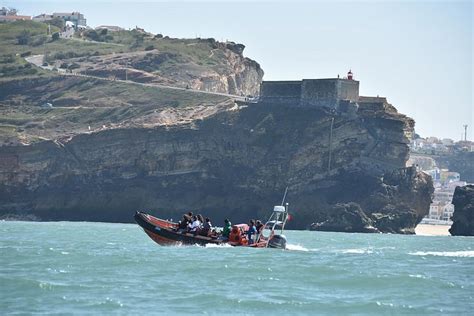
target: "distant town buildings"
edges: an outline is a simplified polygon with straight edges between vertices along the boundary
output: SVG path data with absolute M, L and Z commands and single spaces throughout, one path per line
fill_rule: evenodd
M 462 152 L 466 152 L 473 151 L 474 147 L 474 143 L 466 140 L 456 142 L 450 139 L 439 139 L 435 137 L 428 137 L 426 138 L 416 138 L 411 143 L 411 151 L 412 155 L 409 161 L 410 164 L 416 164 L 419 169 L 432 177 L 434 188 L 433 200 L 430 206 L 429 214 L 424 218 L 424 222 L 442 224 L 451 224 L 451 218 L 454 211 L 454 207 L 452 200 L 456 186 L 463 186 L 468 183 L 460 180 L 461 176 L 460 173 L 438 167 L 433 157 L 446 156 Z
M 445 139 L 439 139 L 435 137 L 429 137 L 425 138 L 417 138 L 412 140 L 411 145 L 411 152 L 420 154 L 437 155 L 444 155 L 451 154 L 462 151 L 467 152 L 474 151 L 474 142 L 463 140 L 456 142 L 451 139 L 443 138 Z
M 17 10 L 15 9 L 10 9 L 6 7 L 2 7 L 0 10 L 0 22 L 11 22 L 21 20 L 31 20 L 31 16 L 19 15 L 17 15 Z
M 68 12 L 66 13 L 58 13 L 46 14 L 44 13 L 33 17 L 33 21 L 42 22 L 46 22 L 54 19 L 57 18 L 64 20 L 66 22 L 71 22 L 73 23 L 75 28 L 84 28 L 87 26 L 87 22 L 84 16 L 84 15 L 79 12 Z

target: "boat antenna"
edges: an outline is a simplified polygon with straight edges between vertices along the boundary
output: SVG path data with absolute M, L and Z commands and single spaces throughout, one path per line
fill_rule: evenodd
M 284 204 L 286 197 L 288 189 L 288 185 L 285 190 L 283 198 L 281 204 L 281 206 L 284 206 Z

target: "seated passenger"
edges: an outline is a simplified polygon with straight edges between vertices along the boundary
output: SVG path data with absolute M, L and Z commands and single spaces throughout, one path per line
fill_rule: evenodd
M 199 215 L 198 213 L 197 218 L 200 222 L 201 224 L 201 228 L 204 223 L 204 219 L 202 215 L 200 213 Z
M 229 237 L 231 230 L 232 225 L 230 221 L 227 219 L 225 219 L 224 224 L 223 230 L 222 233 L 222 237 L 226 238 L 224 239 L 229 239 Z
M 249 224 L 249 228 L 246 233 L 247 233 L 248 245 L 252 245 L 254 243 L 254 239 L 253 241 L 252 236 L 257 234 L 257 229 L 256 229 L 254 220 L 250 220 Z
M 201 223 L 197 217 L 198 216 L 193 216 L 193 220 L 192 222 L 188 224 L 188 229 L 190 232 L 194 232 L 194 233 L 198 231 L 201 225 Z
M 212 230 L 212 225 L 210 219 L 207 217 L 205 220 L 202 230 L 200 232 L 201 235 L 205 236 L 209 236 Z
M 189 220 L 187 214 L 184 214 L 182 219 L 183 220 L 179 221 L 178 225 L 177 230 L 186 230 L 187 227 L 189 223 Z

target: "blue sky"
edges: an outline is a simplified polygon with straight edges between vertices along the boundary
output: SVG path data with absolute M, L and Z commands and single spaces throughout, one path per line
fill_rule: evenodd
M 43 13 L 65 11 L 79 11 L 85 14 L 89 25 L 117 25 L 127 28 L 139 26 L 151 32 L 177 37 L 213 37 L 219 40 L 232 40 L 246 45 L 245 55 L 259 62 L 265 72 L 265 80 L 287 80 L 292 79 L 332 77 L 343 75 L 351 68 L 360 84 L 361 95 L 383 95 L 401 112 L 415 119 L 417 132 L 423 136 L 447 137 L 459 140 L 463 131 L 463 124 L 469 124 L 468 138 L 473 139 L 474 118 L 473 101 L 473 5 L 471 1 L 261 1 L 124 1 L 85 0 L 81 1 L 0 1 L 0 6 L 5 5 L 19 9 L 21 14 L 32 15 Z

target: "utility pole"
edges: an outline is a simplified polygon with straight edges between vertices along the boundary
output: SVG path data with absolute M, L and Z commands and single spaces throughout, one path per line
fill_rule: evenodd
M 468 125 L 466 123 L 464 126 L 463 124 L 464 130 L 464 141 L 467 141 L 467 129 Z

